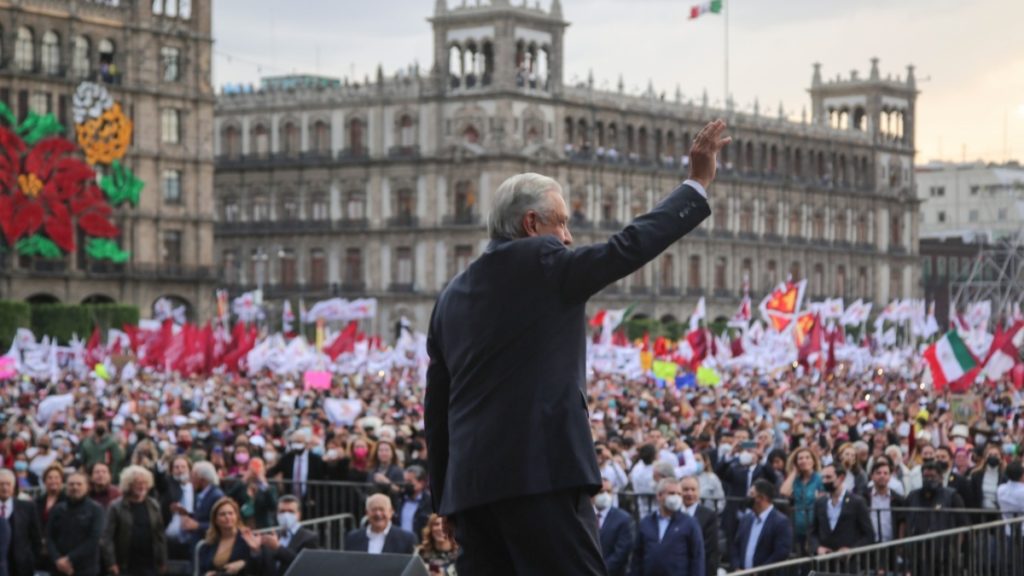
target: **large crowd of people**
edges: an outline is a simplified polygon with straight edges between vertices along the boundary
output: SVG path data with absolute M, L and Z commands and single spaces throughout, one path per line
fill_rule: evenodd
M 343 539 L 345 550 L 418 554 L 434 574 L 450 574 L 459 548 L 433 510 L 428 488 L 427 446 L 423 438 L 423 385 L 414 370 L 400 369 L 334 377 L 331 390 L 307 390 L 288 377 L 271 375 L 194 377 L 141 373 L 130 380 L 64 377 L 58 381 L 15 378 L 0 382 L 4 434 L 0 442 L 0 529 L 0 553 L 9 574 L 146 575 L 190 567 L 198 543 L 201 574 L 283 574 L 300 550 L 324 544 L 302 521 L 340 512 L 353 512 L 361 523 Z M 795 370 L 753 381 L 726 374 L 720 386 L 677 389 L 647 378 L 592 374 L 586 401 L 604 487 L 593 499 L 609 574 L 707 573 L 760 566 L 799 555 L 818 555 L 998 518 L 1024 510 L 1019 450 L 1024 443 L 1023 395 L 1007 382 L 979 384 L 967 395 L 939 394 L 900 374 L 874 373 L 870 378 L 819 380 Z M 357 495 L 354 505 L 325 505 L 315 489 L 320 482 L 345 482 Z M 339 422 L 324 411 L 325 398 L 360 399 L 362 412 L 350 422 Z M 40 414 L 39 407 L 48 396 L 72 395 L 66 407 Z

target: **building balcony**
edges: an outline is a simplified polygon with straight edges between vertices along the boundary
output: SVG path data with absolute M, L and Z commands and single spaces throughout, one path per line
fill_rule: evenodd
M 131 266 L 128 270 L 128 274 L 142 278 L 151 278 L 184 281 L 195 281 L 214 280 L 218 278 L 220 269 L 214 266 L 202 266 L 173 263 L 162 263 L 158 264 L 140 263 Z
M 367 218 L 347 218 L 333 221 L 333 228 L 341 230 L 358 230 L 367 229 L 369 226 L 369 222 Z
M 712 237 L 722 239 L 730 239 L 734 237 L 733 232 L 727 229 L 717 228 L 711 231 Z
M 479 224 L 479 216 L 472 213 L 466 213 L 464 214 L 448 215 L 442 217 L 442 225 L 447 226 L 475 226 Z
M 902 245 L 890 245 L 888 249 L 888 253 L 894 255 L 903 255 L 908 253 L 906 247 Z
M 799 236 L 789 236 L 786 241 L 790 244 L 807 244 L 808 240 L 806 238 Z
M 398 293 L 411 293 L 415 291 L 415 287 L 413 283 L 394 283 L 394 282 L 389 285 L 388 290 L 389 292 Z
M 634 285 L 630 287 L 630 293 L 634 295 L 647 295 L 651 294 L 651 287 L 644 285 Z
M 749 241 L 756 241 L 758 238 L 756 233 L 752 232 L 740 232 L 736 235 L 739 239 Z
M 584 217 L 574 217 L 570 219 L 569 225 L 571 229 L 584 230 L 591 230 L 595 228 L 595 224 L 593 221 L 589 220 Z
M 409 228 L 414 228 L 419 226 L 419 219 L 417 216 L 410 214 L 401 214 L 403 215 L 394 216 L 386 220 L 388 227 Z
M 728 299 L 734 296 L 733 292 L 725 288 L 715 288 L 713 291 L 713 297 L 719 299 Z
M 393 146 L 388 149 L 388 156 L 391 158 L 418 158 L 420 155 L 420 149 L 418 145 L 411 145 L 409 146 Z
M 698 227 L 693 229 L 688 235 L 699 238 L 704 238 L 708 237 L 708 233 L 706 229 L 702 227 Z
M 776 243 L 780 243 L 783 241 L 783 237 L 777 234 L 771 233 L 767 233 L 763 235 L 763 241 L 768 242 Z
M 704 289 L 700 287 L 691 287 L 686 288 L 686 295 L 690 297 L 695 297 L 703 296 L 705 293 Z
M 361 148 L 351 149 L 352 148 L 340 150 L 337 155 L 337 161 L 344 163 L 355 163 L 364 162 L 369 159 L 368 149 L 364 147 Z
M 609 220 L 602 220 L 598 225 L 600 229 L 605 230 L 622 230 L 622 224 L 617 220 L 611 219 Z
M 660 287 L 658 293 L 662 296 L 680 296 L 680 289 L 677 287 Z
M 366 291 L 366 284 L 364 281 L 348 280 L 341 283 L 338 287 L 341 293 L 350 295 L 355 294 L 364 294 Z

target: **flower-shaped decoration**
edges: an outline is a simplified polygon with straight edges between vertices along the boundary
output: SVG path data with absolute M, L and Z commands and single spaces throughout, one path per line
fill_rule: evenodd
M 77 139 L 90 165 L 106 165 L 112 167 L 112 174 L 101 177 L 100 186 L 112 204 L 117 206 L 126 201 L 136 206 L 143 183 L 126 167 L 121 164 L 130 143 L 133 126 L 132 122 L 124 113 L 120 105 L 114 102 L 105 87 L 91 82 L 84 82 L 77 87 L 73 100 L 73 114 L 76 124 Z
M 113 210 L 95 181 L 95 174 L 91 168 L 75 156 L 76 144 L 49 132 L 61 133 L 64 129 L 52 118 L 36 117 L 31 124 L 18 127 L 0 125 L 0 228 L 8 244 L 15 247 L 20 254 L 56 257 L 75 250 L 75 227 L 91 238 L 89 242 L 114 238 L 119 235 L 119 228 L 109 220 Z M 0 104 L 0 118 L 10 121 L 13 117 L 5 105 Z M 40 138 L 35 144 L 29 144 L 18 134 L 31 134 Z

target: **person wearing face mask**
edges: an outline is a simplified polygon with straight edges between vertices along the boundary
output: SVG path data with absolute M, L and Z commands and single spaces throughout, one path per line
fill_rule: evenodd
M 695 519 L 683 511 L 682 489 L 679 481 L 673 478 L 666 478 L 659 481 L 657 488 L 658 509 L 640 520 L 632 561 L 630 576 L 652 576 L 666 574 L 685 576 L 705 576 L 705 557 L 703 537 L 700 526 Z
M 81 576 L 98 576 L 100 572 L 100 557 L 101 541 L 105 518 L 105 510 L 88 496 L 88 479 L 83 473 L 73 473 L 67 479 L 67 500 L 58 504 L 51 513 L 46 530 L 46 542 L 50 558 L 54 559 L 57 574 Z
M 267 470 L 267 477 L 272 478 L 279 475 L 283 476 L 285 483 L 285 490 L 302 500 L 308 505 L 309 482 L 323 480 L 325 468 L 322 458 L 309 450 L 307 433 L 300 430 L 292 433 L 289 439 L 289 450 L 277 463 Z
M 956 491 L 966 505 L 972 501 L 972 493 L 971 484 L 967 477 L 957 473 L 953 469 L 953 464 L 954 458 L 952 450 L 948 446 L 942 445 L 935 450 L 935 461 L 939 466 L 942 473 L 942 482 L 944 486 L 951 488 Z
M 749 433 L 746 429 L 736 430 L 735 440 L 737 448 L 732 451 L 732 458 L 720 460 L 716 472 L 723 484 L 727 500 L 722 522 L 727 541 L 732 541 L 735 537 L 740 517 L 746 512 L 743 502 L 754 482 L 763 479 L 777 486 L 776 476 L 772 467 L 760 464 L 762 453 L 756 443 L 749 441 Z
M 821 474 L 822 484 L 825 495 L 816 501 L 809 537 L 809 550 L 816 555 L 821 555 L 871 544 L 874 540 L 874 533 L 867 504 L 863 498 L 847 491 L 844 482 L 847 473 L 838 463 L 824 467 Z
M 284 575 L 298 554 L 305 549 L 315 549 L 319 547 L 317 534 L 299 525 L 302 519 L 300 502 L 294 495 L 285 495 L 277 502 L 277 530 L 261 536 L 261 551 L 263 555 L 263 566 L 270 569 L 270 574 L 278 576 Z
M 792 527 L 788 517 L 774 508 L 774 501 L 776 494 L 775 486 L 764 480 L 758 480 L 752 486 L 747 496 L 750 513 L 746 514 L 741 521 L 736 538 L 730 544 L 730 566 L 733 571 L 753 568 L 787 560 L 792 549 Z
M 683 501 L 683 511 L 695 519 L 701 528 L 704 545 L 705 569 L 707 576 L 717 576 L 721 557 L 719 549 L 719 526 L 718 515 L 711 509 L 701 504 L 699 500 L 699 482 L 695 476 L 686 476 L 680 482 Z
M 246 464 L 241 476 L 241 481 L 233 484 L 227 495 L 236 501 L 239 506 L 241 517 L 243 523 L 256 529 L 268 528 L 274 525 L 274 517 L 277 501 L 277 488 L 267 481 L 265 468 L 262 460 L 258 458 L 249 459 L 247 446 L 234 454 L 236 462 L 243 460 Z
M 937 462 L 932 461 L 922 465 L 922 487 L 911 492 L 907 499 L 907 507 L 913 509 L 906 514 L 907 537 L 913 537 L 959 527 L 967 523 L 964 515 L 949 510 L 964 507 L 964 502 L 956 491 L 942 485 L 943 471 Z M 925 553 L 925 547 L 917 547 L 918 554 L 912 554 L 910 560 L 911 574 L 931 574 L 938 573 L 938 567 L 947 565 L 952 559 L 949 546 L 938 546 L 934 553 Z
M 598 521 L 599 535 L 602 553 L 609 576 L 625 576 L 628 566 L 628 562 L 634 539 L 634 523 L 632 518 L 629 514 L 613 505 L 613 484 L 607 479 L 603 479 L 601 490 L 592 499 Z
M 998 487 L 1006 482 L 1005 465 L 1001 452 L 1001 445 L 997 443 L 990 443 L 985 446 L 983 456 L 968 477 L 969 488 L 969 498 L 965 498 L 965 507 L 969 508 L 991 510 L 997 510 L 997 495 Z M 991 514 L 977 514 L 972 518 L 975 524 L 993 520 L 995 516 Z
M 83 469 L 91 469 L 97 463 L 105 463 L 109 468 L 112 479 L 116 482 L 124 461 L 124 452 L 114 435 L 109 432 L 108 422 L 99 419 L 93 428 L 92 422 L 86 421 L 82 428 L 88 435 L 81 443 L 79 447 L 79 458 Z
M 396 498 L 395 515 L 393 522 L 405 530 L 415 534 L 421 534 L 429 519 L 432 512 L 431 497 L 427 485 L 426 471 L 422 466 L 413 465 L 407 467 L 404 472 L 404 482 L 400 497 Z

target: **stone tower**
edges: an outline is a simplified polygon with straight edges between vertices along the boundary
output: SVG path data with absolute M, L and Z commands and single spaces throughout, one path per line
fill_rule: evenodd
M 524 1 L 513 4 L 513 0 L 492 0 L 486 3 L 477 0 L 472 4 L 462 1 L 461 5 L 449 8 L 447 0 L 437 0 L 434 15 L 430 20 L 434 29 L 435 67 L 439 72 L 443 92 L 468 94 L 488 91 L 521 90 L 555 95 L 560 93 L 563 81 L 564 31 L 569 24 L 563 20 L 560 0 L 553 0 L 547 12 L 538 5 L 531 7 Z

